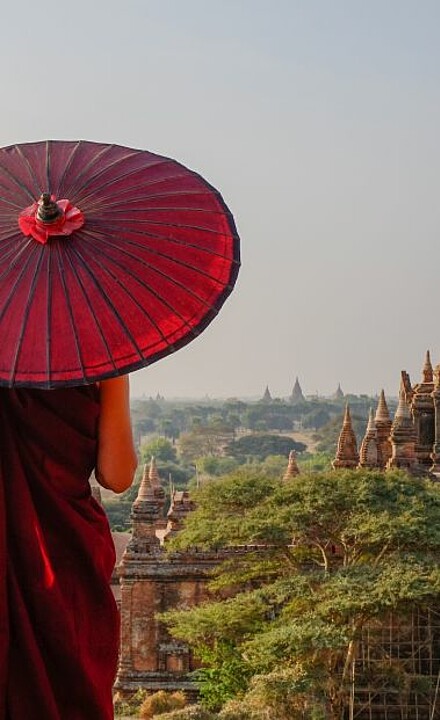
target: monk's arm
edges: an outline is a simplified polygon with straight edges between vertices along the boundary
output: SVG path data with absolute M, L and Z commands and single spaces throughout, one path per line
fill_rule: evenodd
M 96 469 L 95 473 L 97 481 L 104 487 L 118 493 L 123 492 L 131 485 L 137 464 L 137 458 L 133 441 L 130 416 L 129 395 L 129 383 L 128 376 L 123 376 L 100 382 L 100 414 L 98 430 L 98 448 Z

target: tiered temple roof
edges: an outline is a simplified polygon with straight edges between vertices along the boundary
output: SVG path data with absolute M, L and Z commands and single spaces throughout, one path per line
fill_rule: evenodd
M 399 403 L 396 412 L 391 431 L 392 456 L 388 462 L 388 467 L 411 470 L 416 466 L 415 444 L 416 436 L 412 417 L 409 406 L 407 402 L 407 389 L 405 379 L 402 372 L 402 377 L 399 395 Z
M 390 437 L 392 422 L 385 397 L 384 391 L 382 388 L 375 416 L 375 427 L 377 435 L 378 459 L 378 466 L 383 469 L 386 467 L 392 453 Z
M 361 443 L 360 454 L 359 467 L 372 469 L 378 467 L 378 450 L 377 433 L 375 423 L 375 416 L 372 407 L 369 412 L 369 419 L 365 435 Z
M 353 429 L 349 407 L 347 402 L 345 411 L 341 433 L 340 432 L 338 443 L 336 457 L 332 463 L 333 469 L 350 468 L 356 468 L 359 462 L 359 454 L 358 454 L 356 437 Z

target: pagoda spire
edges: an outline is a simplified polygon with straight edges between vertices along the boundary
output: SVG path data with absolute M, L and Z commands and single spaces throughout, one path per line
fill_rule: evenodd
M 297 376 L 289 399 L 291 404 L 298 404 L 306 402 L 303 393 Z
M 433 446 L 435 442 L 435 408 L 433 395 L 434 389 L 434 375 L 429 350 L 427 350 L 425 358 L 425 362 L 422 371 L 422 381 L 414 387 L 412 398 L 411 407 L 414 423 L 416 439 L 415 446 L 415 452 L 418 464 L 422 469 L 430 470 L 432 463 L 432 456 Z
M 433 383 L 434 378 L 433 373 L 433 367 L 431 361 L 430 355 L 430 351 L 428 349 L 426 352 L 425 361 L 422 373 L 423 375 L 423 383 Z
M 264 392 L 262 400 L 265 402 L 270 402 L 272 401 L 272 397 L 268 385 L 266 385 L 265 392 Z
M 171 503 L 167 515 L 168 520 L 164 537 L 167 540 L 181 530 L 185 519 L 188 514 L 195 509 L 195 505 L 191 498 L 188 490 L 177 491 L 172 487 L 171 498 Z
M 415 433 L 413 421 L 406 397 L 405 379 L 402 375 L 402 378 L 399 393 L 399 401 L 392 426 L 391 435 L 392 455 L 388 463 L 388 468 L 394 468 L 405 469 L 409 471 L 413 469 L 416 464 L 415 445 Z
M 378 467 L 378 450 L 377 435 L 375 423 L 375 417 L 373 409 L 370 407 L 368 422 L 365 435 L 361 443 L 359 467 L 372 469 Z
M 336 400 L 342 400 L 344 397 L 344 393 L 342 390 L 340 383 L 338 383 L 338 385 L 333 397 Z
M 148 478 L 152 487 L 160 487 L 160 480 L 156 462 L 155 456 L 152 456 L 150 462 L 148 474 Z
M 352 425 L 351 416 L 348 403 L 347 402 L 345 410 L 342 428 L 339 436 L 336 456 L 332 463 L 332 467 L 335 469 L 348 468 L 356 468 L 359 461 L 359 454 L 358 454 L 356 437 Z
M 392 453 L 390 438 L 392 423 L 388 407 L 386 402 L 384 390 L 382 388 L 380 395 L 374 421 L 377 437 L 378 465 L 380 468 L 385 469 Z
M 297 464 L 295 451 L 293 449 L 289 454 L 288 464 L 282 480 L 287 481 L 296 476 L 300 474 L 300 471 Z

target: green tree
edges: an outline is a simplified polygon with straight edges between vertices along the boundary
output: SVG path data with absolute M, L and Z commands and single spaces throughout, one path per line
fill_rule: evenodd
M 197 426 L 191 431 L 186 433 L 182 433 L 179 439 L 179 452 L 183 460 L 187 462 L 194 462 L 198 458 L 204 456 L 218 456 L 222 455 L 225 447 L 232 439 L 235 431 L 229 426 L 216 419 L 214 422 Z
M 287 457 L 292 449 L 297 452 L 303 452 L 306 448 L 306 444 L 298 442 L 287 436 L 264 434 L 250 434 L 244 436 L 226 446 L 226 452 L 227 454 L 244 462 L 247 458 L 252 457 L 258 460 L 262 461 L 270 455 L 283 455 Z
M 140 447 L 141 462 L 146 463 L 150 462 L 152 455 L 158 460 L 165 462 L 175 462 L 177 455 L 176 450 L 170 441 L 163 437 L 157 437 L 146 443 L 142 444 L 141 449 Z
M 267 716 L 282 719 L 322 717 L 339 720 L 348 701 L 352 665 L 363 624 L 382 618 L 390 611 L 404 614 L 411 607 L 433 605 L 440 600 L 440 493 L 438 485 L 396 472 L 385 473 L 361 471 L 301 475 L 288 482 L 273 481 L 255 471 L 241 471 L 221 480 L 215 480 L 200 489 L 196 498 L 197 509 L 188 519 L 184 531 L 174 539 L 173 549 L 193 548 L 228 549 L 232 558 L 220 566 L 210 588 L 224 596 L 186 611 L 168 612 L 164 617 L 174 635 L 190 644 L 207 667 L 198 672 L 202 695 L 209 706 L 217 708 L 231 698 L 238 698 L 244 707 L 257 701 L 270 707 Z M 235 682 L 238 676 L 243 680 L 239 688 Z M 233 652 L 230 659 L 224 649 Z

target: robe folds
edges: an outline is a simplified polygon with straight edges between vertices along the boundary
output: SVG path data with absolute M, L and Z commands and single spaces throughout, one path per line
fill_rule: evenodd
M 114 547 L 105 513 L 91 495 L 88 479 L 95 465 L 99 411 L 99 392 L 96 386 L 51 390 L 0 388 L 0 720 L 109 720 L 113 718 L 112 687 L 116 670 L 119 622 L 117 609 L 109 583 L 115 560 Z

